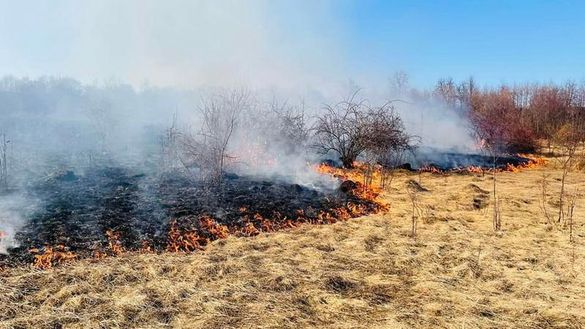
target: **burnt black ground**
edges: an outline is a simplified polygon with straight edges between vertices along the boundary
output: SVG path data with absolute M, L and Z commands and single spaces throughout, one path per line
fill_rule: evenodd
M 137 250 L 145 240 L 157 250 L 164 250 L 170 220 L 175 220 L 183 226 L 191 226 L 202 215 L 209 215 L 217 222 L 231 228 L 243 227 L 245 215 L 249 218 L 257 213 L 268 219 L 285 218 L 293 220 L 298 217 L 298 211 L 302 210 L 307 218 L 316 217 L 319 211 L 327 211 L 344 206 L 348 202 L 369 206 L 374 211 L 376 204 L 338 191 L 322 192 L 299 185 L 276 180 L 262 180 L 234 175 L 225 175 L 221 187 L 195 181 L 178 173 L 161 175 L 147 174 L 127 168 L 113 166 L 88 170 L 83 174 L 67 171 L 41 179 L 27 188 L 26 194 L 39 202 L 38 210 L 30 215 L 26 224 L 15 236 L 20 246 L 9 250 L 11 256 L 0 259 L 0 263 L 29 263 L 33 257 L 27 250 L 47 246 L 63 245 L 80 256 L 88 256 L 97 250 L 103 250 L 107 245 L 106 231 L 111 230 L 119 233 L 122 246 L 129 250 Z
M 410 168 L 420 169 L 421 167 L 430 166 L 443 171 L 447 171 L 457 169 L 473 166 L 485 168 L 492 168 L 494 164 L 494 159 L 492 156 L 479 154 L 470 154 L 446 152 L 441 152 L 429 150 L 423 150 L 416 154 L 413 164 L 409 164 Z M 496 163 L 495 164 L 496 168 L 503 168 L 509 165 L 516 166 L 526 164 L 530 161 L 530 159 L 515 155 L 501 155 L 495 159 Z

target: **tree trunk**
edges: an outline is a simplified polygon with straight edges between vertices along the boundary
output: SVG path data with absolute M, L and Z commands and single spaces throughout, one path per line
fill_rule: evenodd
M 339 159 L 343 162 L 342 163 L 344 168 L 350 169 L 354 168 L 354 164 L 353 164 L 355 159 L 348 157 L 343 157 Z

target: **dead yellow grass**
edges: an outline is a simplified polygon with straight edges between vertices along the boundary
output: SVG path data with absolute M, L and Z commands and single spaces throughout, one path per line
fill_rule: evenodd
M 233 238 L 214 242 L 205 251 L 192 254 L 128 255 L 96 261 L 85 260 L 51 270 L 11 269 L 0 274 L 0 328 L 279 328 L 320 327 L 343 328 L 479 328 L 580 328 L 585 326 L 585 247 L 585 197 L 580 193 L 577 200 L 575 243 L 569 243 L 568 230 L 560 226 L 546 225 L 540 206 L 540 180 L 543 169 L 551 173 L 550 208 L 554 214 L 554 198 L 558 192 L 560 171 L 543 168 L 499 174 L 503 232 L 493 233 L 490 206 L 477 210 L 490 201 L 483 191 L 491 191 L 491 176 L 462 175 L 401 174 L 394 181 L 386 199 L 392 205 L 389 213 L 370 216 L 332 225 L 312 226 L 250 238 Z M 405 188 L 411 179 L 430 191 L 419 193 L 421 212 L 416 240 L 410 236 L 411 203 Z M 585 174 L 571 173 L 568 191 L 584 188 Z

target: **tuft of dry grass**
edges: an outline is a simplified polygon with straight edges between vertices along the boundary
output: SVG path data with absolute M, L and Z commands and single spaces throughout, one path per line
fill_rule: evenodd
M 493 232 L 489 202 L 491 177 L 479 175 L 443 175 L 402 173 L 396 176 L 391 190 L 384 196 L 390 207 L 389 212 L 324 226 L 309 226 L 248 238 L 229 237 L 213 243 L 204 251 L 194 253 L 128 254 L 101 260 L 83 260 L 46 271 L 25 268 L 9 269 L 0 273 L 0 328 L 297 328 L 302 327 L 359 328 L 464 328 L 580 328 L 585 326 L 585 247 L 585 196 L 576 195 L 574 242 L 570 243 L 567 227 L 548 225 L 540 207 L 540 182 L 543 169 L 552 175 L 547 192 L 552 199 L 558 192 L 560 171 L 547 167 L 499 174 L 499 192 L 501 197 L 502 231 Z M 414 180 L 428 191 L 420 194 L 421 216 L 415 241 L 410 235 L 411 205 L 406 189 Z M 585 181 L 584 173 L 572 173 L 567 189 L 574 190 Z

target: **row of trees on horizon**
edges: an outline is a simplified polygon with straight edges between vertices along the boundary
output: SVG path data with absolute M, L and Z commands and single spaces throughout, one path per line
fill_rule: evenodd
M 472 131 L 478 139 L 504 152 L 533 152 L 538 150 L 541 141 L 545 141 L 548 150 L 561 139 L 570 137 L 579 139 L 585 136 L 585 83 L 578 84 L 573 82 L 539 84 L 503 85 L 491 87 L 480 87 L 473 78 L 458 82 L 450 78 L 440 79 L 432 90 L 424 90 L 408 87 L 408 76 L 400 71 L 391 80 L 392 90 L 388 95 L 388 99 L 397 97 L 416 102 L 432 99 L 441 101 L 448 110 L 453 110 L 468 121 Z M 15 118 L 24 113 L 23 117 L 30 121 L 31 115 L 51 112 L 63 108 L 69 108 L 100 107 L 102 112 L 110 112 L 117 116 L 130 109 L 133 113 L 150 113 L 155 120 L 161 116 L 157 112 L 170 111 L 165 121 L 170 121 L 174 108 L 180 103 L 187 106 L 199 98 L 195 95 L 188 96 L 191 100 L 176 101 L 181 91 L 165 88 L 152 88 L 139 91 L 126 84 L 115 83 L 101 87 L 84 85 L 73 79 L 65 78 L 45 78 L 35 79 L 4 77 L 0 82 L 0 114 L 4 119 Z M 326 105 L 311 111 L 324 113 L 331 109 Z M 401 106 L 393 102 L 390 107 Z M 110 111 L 105 107 L 114 107 Z
M 434 94 L 441 98 L 449 106 L 468 118 L 479 138 L 499 149 L 511 152 L 533 152 L 539 149 L 540 141 L 544 141 L 549 153 L 553 144 L 563 144 L 572 139 L 580 141 L 585 140 L 585 83 L 579 84 L 572 82 L 567 82 L 563 84 L 541 84 L 505 85 L 479 88 L 473 78 L 460 82 L 456 82 L 451 78 L 439 80 L 434 90 Z

